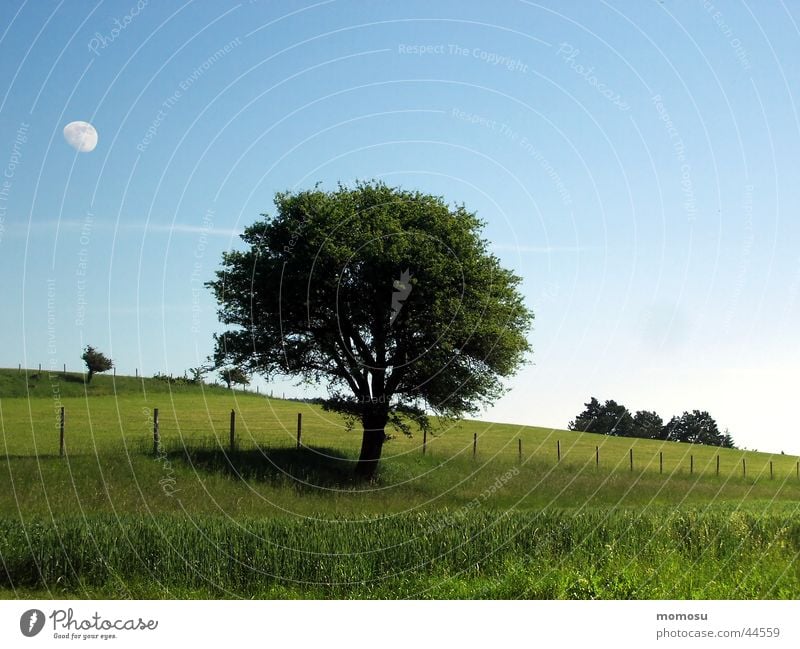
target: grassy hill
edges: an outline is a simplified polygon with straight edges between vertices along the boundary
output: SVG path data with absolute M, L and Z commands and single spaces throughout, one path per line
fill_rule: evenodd
M 570 431 L 474 421 L 445 425 L 428 438 L 424 455 L 422 435 L 393 437 L 386 445 L 378 480 L 370 485 L 354 482 L 351 477 L 360 442 L 360 430 L 348 430 L 342 419 L 311 404 L 209 386 L 99 375 L 86 387 L 80 375 L 53 375 L 0 369 L 0 450 L 7 470 L 0 470 L 0 549 L 7 576 L 0 584 L 9 596 L 26 590 L 39 595 L 58 584 L 59 596 L 360 596 L 495 596 L 517 587 L 532 597 L 597 597 L 736 596 L 797 596 L 800 592 L 797 555 L 800 550 L 800 486 L 796 457 L 646 440 L 622 439 Z M 673 575 L 665 582 L 649 573 L 653 561 L 634 528 L 663 530 L 657 543 Z M 430 556 L 385 545 L 403 538 L 429 548 Z M 162 452 L 152 453 L 153 408 L 158 408 Z M 59 457 L 59 410 L 66 410 L 66 458 Z M 617 548 L 617 562 L 598 563 L 598 549 Z M 229 451 L 230 411 L 236 415 L 236 449 Z M 707 571 L 714 587 L 699 589 L 696 572 Z M 302 414 L 302 449 L 296 449 L 297 413 Z M 262 553 L 272 572 L 264 573 L 253 563 Z M 88 569 L 93 557 L 104 556 L 107 568 Z M 304 570 L 317 575 L 308 585 L 297 584 Z M 733 565 L 751 581 L 726 576 Z M 256 553 L 248 540 L 254 535 L 264 541 Z M 212 548 L 197 537 L 198 530 L 215 541 Z M 41 534 L 41 548 L 22 539 Z M 531 570 L 550 565 L 550 578 Z M 153 569 L 170 577 L 152 581 Z M 761 565 L 767 555 L 774 562 L 768 570 Z M 137 553 L 144 558 L 123 570 Z M 709 546 L 698 549 L 696 534 Z M 550 549 L 542 554 L 540 535 Z M 464 553 L 464 540 L 476 546 Z M 595 538 L 598 524 L 606 536 Z
M 53 374 L 0 369 L 0 423 L 6 455 L 47 457 L 58 453 L 60 406 L 66 411 L 66 444 L 70 456 L 120 453 L 120 449 L 143 451 L 152 446 L 153 409 L 158 407 L 160 435 L 164 447 L 172 451 L 182 448 L 224 449 L 228 447 L 231 409 L 236 412 L 236 437 L 239 450 L 294 449 L 298 414 L 302 414 L 302 439 L 304 447 L 333 449 L 343 464 L 355 459 L 360 442 L 360 430 L 347 430 L 344 420 L 314 404 L 270 398 L 250 392 L 228 390 L 218 385 L 199 385 L 148 378 L 99 375 L 87 386 L 80 374 Z M 650 440 L 619 438 L 565 430 L 468 420 L 439 427 L 427 440 L 425 458 L 421 458 L 423 440 L 420 432 L 410 438 L 396 433 L 385 447 L 384 465 L 414 464 L 426 459 L 447 464 L 470 459 L 469 467 L 483 467 L 494 462 L 523 464 L 540 463 L 554 471 L 557 466 L 572 473 L 600 475 L 610 472 L 641 477 L 657 474 L 671 478 L 703 479 L 717 476 L 717 455 L 719 459 L 719 477 L 726 486 L 745 485 L 800 486 L 797 474 L 798 457 Z M 473 460 L 473 445 L 477 439 L 477 454 Z
M 182 382 L 179 376 L 175 382 L 168 382 L 160 379 L 106 374 L 96 374 L 89 385 L 85 383 L 85 374 L 73 372 L 50 372 L 45 369 L 16 369 L 0 368 L 0 398 L 51 399 L 55 396 L 66 398 L 77 398 L 117 395 L 138 395 L 172 393 L 198 393 L 198 386 L 187 382 Z M 222 385 L 205 385 L 204 391 L 221 395 L 227 391 Z

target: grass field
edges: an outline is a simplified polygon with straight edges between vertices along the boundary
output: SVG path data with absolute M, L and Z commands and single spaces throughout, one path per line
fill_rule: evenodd
M 423 456 L 421 435 L 393 437 L 386 445 L 377 482 L 355 483 L 350 476 L 360 442 L 360 430 L 347 431 L 342 420 L 314 405 L 206 386 L 176 385 L 152 379 L 98 376 L 86 387 L 81 376 L 0 370 L 0 428 L 4 466 L 0 471 L 0 593 L 6 596 L 109 597 L 488 597 L 739 598 L 800 596 L 800 487 L 796 457 L 471 421 L 442 426 L 428 441 Z M 66 458 L 59 457 L 58 413 L 62 404 L 66 412 Z M 158 407 L 162 452 L 152 453 L 152 409 Z M 236 451 L 228 450 L 230 412 L 236 411 Z M 303 414 L 303 449 L 295 449 L 297 413 Z

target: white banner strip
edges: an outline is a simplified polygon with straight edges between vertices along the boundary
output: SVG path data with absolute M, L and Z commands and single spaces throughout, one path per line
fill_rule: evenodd
M 224 647 L 247 646 L 300 648 L 353 649 L 358 647 L 397 648 L 457 647 L 461 648 L 577 646 L 590 647 L 710 646 L 725 647 L 800 647 L 800 603 L 793 601 L 576 601 L 70 601 L 0 601 L 0 647 L 93 646 L 97 643 L 117 647 Z

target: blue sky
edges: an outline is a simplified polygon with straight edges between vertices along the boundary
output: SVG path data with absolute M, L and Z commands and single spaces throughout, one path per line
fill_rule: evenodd
M 526 300 L 536 313 L 532 363 L 511 380 L 509 393 L 486 413 L 486 419 L 564 427 L 591 395 L 619 400 L 633 410 L 654 408 L 665 418 L 688 409 L 707 409 L 746 448 L 800 453 L 793 408 L 798 381 L 800 301 L 800 188 L 797 181 L 800 121 L 794 89 L 800 88 L 800 8 L 796 3 L 628 2 L 143 2 L 122 0 L 98 3 L 5 1 L 0 27 L 0 165 L 0 272 L 2 289 L 0 366 L 80 366 L 81 348 L 88 343 L 112 354 L 119 372 L 180 373 L 208 357 L 217 325 L 214 302 L 201 283 L 211 278 L 224 250 L 238 245 L 237 233 L 272 207 L 274 192 L 371 178 L 444 196 L 480 213 L 497 254 L 523 277 Z M 62 129 L 75 119 L 92 123 L 100 135 L 95 151 L 79 154 L 64 141 Z M 296 396 L 303 390 L 286 381 L 269 387 Z

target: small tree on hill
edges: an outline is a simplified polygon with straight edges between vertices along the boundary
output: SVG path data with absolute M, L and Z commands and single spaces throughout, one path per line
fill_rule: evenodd
M 86 364 L 88 372 L 87 383 L 91 382 L 92 378 L 95 373 L 101 373 L 112 369 L 113 365 L 112 360 L 91 346 L 87 346 L 81 358 Z
M 733 438 L 728 429 L 725 429 L 724 433 L 722 437 L 722 442 L 721 446 L 725 448 L 736 448 Z M 784 454 L 783 450 L 780 454 Z
M 190 375 L 189 382 L 196 384 L 202 384 L 204 381 L 204 377 L 210 370 L 210 368 L 203 366 L 196 367 L 190 367 L 188 371 Z
M 236 385 L 247 386 L 250 382 L 250 378 L 246 372 L 240 368 L 236 367 L 229 367 L 221 370 L 220 373 L 228 389 Z

